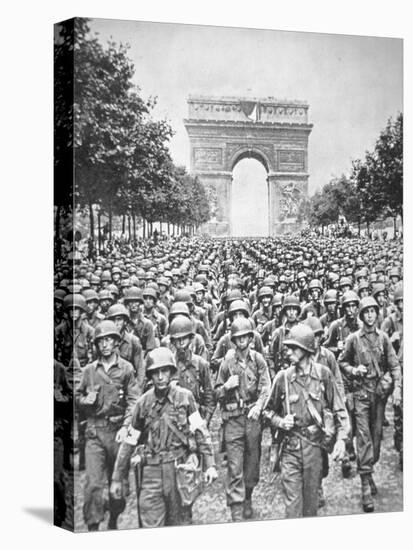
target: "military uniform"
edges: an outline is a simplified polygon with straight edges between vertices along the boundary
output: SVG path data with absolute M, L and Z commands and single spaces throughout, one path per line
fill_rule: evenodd
M 165 525 L 181 525 L 190 522 L 186 508 L 183 504 L 177 487 L 175 465 L 184 463 L 191 452 L 198 451 L 204 470 L 215 464 L 210 436 L 206 426 L 202 429 L 196 429 L 194 436 L 190 429 L 190 416 L 197 411 L 195 399 L 191 391 L 171 383 L 167 395 L 159 399 L 152 387 L 139 399 L 133 412 L 132 427 L 142 433 L 139 442 L 144 445 L 142 483 L 138 497 L 140 521 L 142 527 L 157 527 Z M 130 449 L 129 443 L 123 443 L 119 452 L 113 477 L 117 481 L 123 480 L 128 472 Z
M 270 389 L 270 379 L 267 365 L 263 356 L 259 352 L 249 349 L 245 363 L 240 357 L 238 350 L 230 349 L 221 365 L 216 382 L 216 396 L 220 405 L 223 424 L 223 440 L 227 454 L 228 466 L 226 485 L 227 504 L 230 506 L 243 504 L 246 499 L 246 490 L 252 490 L 259 481 L 262 431 L 261 421 L 247 418 L 250 409 L 255 405 L 262 409 L 268 397 Z M 233 389 L 227 391 L 224 386 L 229 377 L 235 374 L 239 376 L 240 383 L 239 388 Z
M 116 361 L 106 372 L 101 362 L 97 360 L 89 364 L 84 368 L 81 382 L 77 392 L 77 402 L 79 410 L 83 412 L 86 419 L 86 479 L 83 511 L 85 522 L 88 526 L 98 524 L 103 520 L 105 511 L 104 489 L 108 481 L 110 483 L 119 445 L 115 440 L 117 432 L 122 426 L 129 426 L 132 415 L 132 411 L 137 399 L 135 379 L 132 365 L 119 356 Z M 114 500 L 109 496 L 109 508 L 112 514 L 116 517 L 125 509 L 125 499 Z M 85 396 L 92 391 L 98 391 L 98 399 L 94 405 L 85 405 Z
M 281 418 L 287 414 L 286 395 L 289 395 L 289 403 L 290 413 L 296 416 L 294 427 L 290 432 L 285 432 L 281 462 L 281 481 L 285 497 L 286 511 L 286 518 L 292 518 L 317 515 L 318 505 L 318 492 L 323 466 L 323 451 L 322 447 L 324 436 L 323 431 L 314 419 L 307 404 L 309 398 L 322 420 L 325 409 L 330 410 L 334 417 L 337 430 L 337 439 L 346 439 L 348 431 L 348 418 L 344 403 L 331 373 L 328 368 L 311 360 L 309 374 L 305 375 L 292 366 L 276 375 L 273 386 L 273 390 L 267 408 L 275 413 L 272 417 L 271 421 L 274 428 L 279 428 Z M 286 393 L 286 382 L 289 387 Z

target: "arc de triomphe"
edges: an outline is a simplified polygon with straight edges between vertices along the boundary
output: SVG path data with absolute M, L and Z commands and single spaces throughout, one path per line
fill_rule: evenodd
M 236 164 L 243 158 L 255 158 L 263 164 L 267 172 L 269 220 L 268 234 L 272 236 L 296 229 L 297 210 L 302 199 L 308 192 L 308 139 L 313 125 L 308 123 L 308 103 L 300 101 L 280 100 L 273 98 L 248 99 L 232 97 L 220 97 L 188 96 L 188 118 L 184 120 L 190 142 L 190 172 L 201 180 L 210 195 L 213 206 L 213 219 L 202 229 L 213 235 L 231 235 L 231 214 L 232 172 Z

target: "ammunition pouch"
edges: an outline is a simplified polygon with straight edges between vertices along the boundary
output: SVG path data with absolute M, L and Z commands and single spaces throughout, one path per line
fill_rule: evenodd
M 388 398 L 388 396 L 392 393 L 394 385 L 393 380 L 389 372 L 387 372 L 381 376 L 377 384 L 376 389 L 376 393 L 377 397 L 384 400 Z

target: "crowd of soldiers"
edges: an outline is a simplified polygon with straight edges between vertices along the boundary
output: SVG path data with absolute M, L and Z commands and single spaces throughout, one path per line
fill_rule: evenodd
M 372 472 L 379 458 L 388 398 L 394 409 L 394 446 L 403 467 L 402 410 L 403 318 L 402 262 L 404 245 L 400 239 L 382 242 L 365 239 L 330 239 L 325 237 L 287 236 L 264 239 L 169 238 L 135 251 L 116 249 L 102 257 L 57 263 L 55 271 L 55 438 L 58 443 L 55 474 L 56 517 L 64 521 L 63 469 L 75 466 L 85 471 L 83 517 L 88 530 L 97 530 L 109 511 L 108 529 L 116 529 L 130 491 L 136 491 L 140 527 L 192 524 L 192 505 L 203 489 L 217 479 L 217 459 L 226 472 L 226 500 L 233 522 L 255 517 L 253 492 L 259 480 L 263 431 L 271 433 L 271 470 L 280 477 L 287 517 L 315 516 L 325 501 L 322 485 L 332 459 L 340 464 L 344 478 L 356 467 L 359 475 L 363 511 L 372 512 L 377 489 Z M 213 418 L 219 418 L 219 438 L 215 432 Z M 133 471 L 137 487 L 128 481 Z M 75 419 L 70 421 L 74 401 Z

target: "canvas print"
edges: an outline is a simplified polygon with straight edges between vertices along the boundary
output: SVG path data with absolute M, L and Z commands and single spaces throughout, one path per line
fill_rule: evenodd
M 55 25 L 54 54 L 55 130 L 54 251 L 54 461 L 55 525 L 78 532 L 399 511 L 403 510 L 403 45 L 401 39 L 98 19 L 75 18 Z

